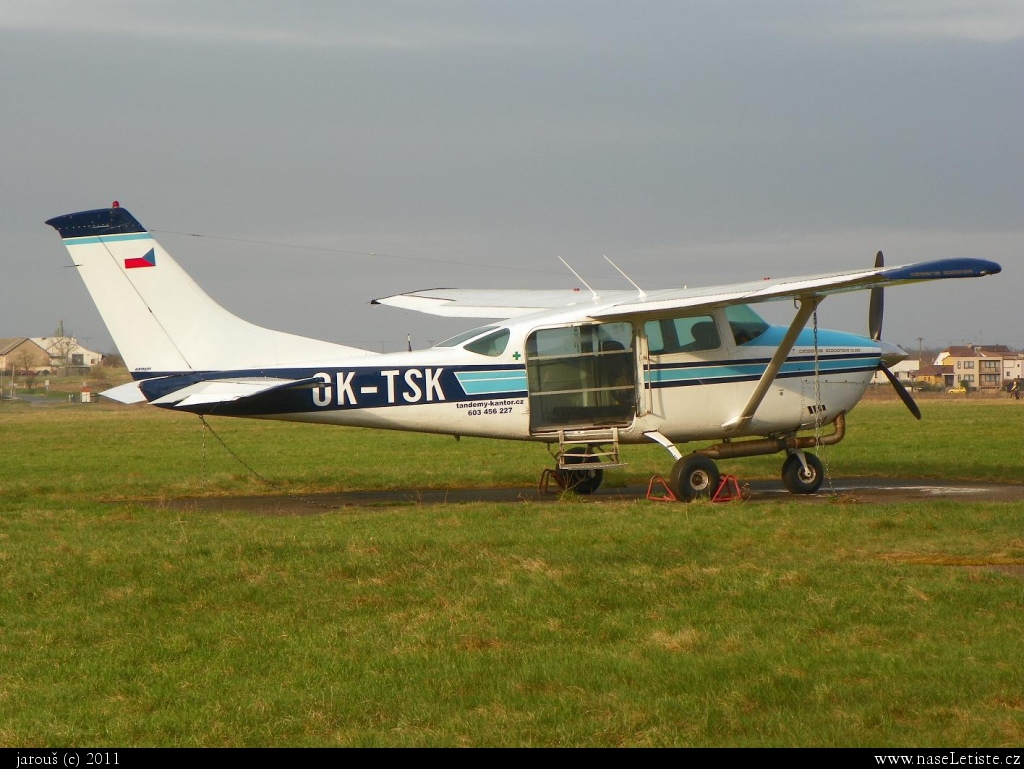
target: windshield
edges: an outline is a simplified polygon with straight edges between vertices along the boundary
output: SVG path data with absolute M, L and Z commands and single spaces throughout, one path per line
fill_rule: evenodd
M 456 335 L 450 338 L 436 344 L 435 347 L 454 347 L 485 333 L 497 329 L 497 326 L 483 326 Z
M 760 336 L 769 328 L 769 324 L 747 305 L 729 305 L 725 310 L 727 318 L 737 345 L 741 345 L 754 340 Z

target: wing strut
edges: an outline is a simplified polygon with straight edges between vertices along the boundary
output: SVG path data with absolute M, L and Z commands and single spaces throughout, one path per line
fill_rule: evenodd
M 823 298 L 814 295 L 799 298 L 799 308 L 789 328 L 743 409 L 740 414 L 724 423 L 721 428 L 728 432 L 732 432 L 745 426 L 750 420 L 760 405 L 795 343 L 798 336 Z

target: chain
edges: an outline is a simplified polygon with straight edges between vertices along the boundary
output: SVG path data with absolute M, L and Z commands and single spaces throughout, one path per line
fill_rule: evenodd
M 820 368 L 819 349 L 819 332 L 817 307 L 816 306 L 812 316 L 814 362 L 814 387 L 813 391 L 814 395 L 815 411 L 814 415 L 815 427 L 815 445 L 819 445 L 822 432 L 821 403 Z
M 226 443 L 206 420 L 204 415 L 199 415 L 203 428 L 203 447 L 204 483 L 205 485 L 206 461 L 206 434 L 207 430 L 225 450 L 229 455 L 233 458 L 255 478 L 267 486 L 289 497 L 305 504 L 327 510 L 334 510 L 339 509 L 340 505 L 327 505 L 311 499 L 304 495 L 292 493 L 276 482 L 264 476 L 249 464 L 230 447 Z
M 200 414 L 200 419 L 202 426 L 202 458 L 201 481 L 201 490 L 205 491 L 207 480 L 207 432 L 208 426 L 204 417 Z
M 823 423 L 824 411 L 822 407 L 819 350 L 819 331 L 817 305 L 813 313 L 814 380 L 815 418 L 815 426 L 814 435 L 817 454 L 823 465 L 830 494 L 835 495 L 827 454 L 825 447 L 821 442 L 823 430 Z

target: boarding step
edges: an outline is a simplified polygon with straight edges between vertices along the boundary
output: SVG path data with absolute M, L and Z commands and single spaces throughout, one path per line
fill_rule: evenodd
M 603 469 L 624 466 L 619 454 L 619 432 L 617 427 L 608 428 L 577 430 L 558 430 L 559 444 L 559 451 L 556 458 L 558 469 L 580 469 L 580 465 L 587 465 Z

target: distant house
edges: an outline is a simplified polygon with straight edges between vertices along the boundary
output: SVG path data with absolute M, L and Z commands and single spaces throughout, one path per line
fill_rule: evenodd
M 935 364 L 952 366 L 954 387 L 963 383 L 972 389 L 987 391 L 997 391 L 1003 387 L 1004 381 L 1008 377 L 1005 372 L 1014 370 L 1014 366 L 1006 367 L 1005 362 L 1012 362 L 1019 358 L 1019 354 L 1004 345 L 968 345 L 951 347 L 939 354 Z
M 46 370 L 50 365 L 50 356 L 47 350 L 31 338 L 0 338 L 0 370 L 21 372 L 30 370 L 35 371 Z
M 1024 353 L 1018 353 L 1003 358 L 1003 373 L 1004 383 L 1011 382 L 1019 378 L 1024 379 Z
M 919 360 L 903 360 L 891 367 L 890 370 L 902 383 L 909 384 L 913 382 L 913 376 L 919 367 Z M 880 371 L 876 371 L 872 378 L 871 384 L 888 384 L 888 378 Z
M 83 348 L 74 337 L 59 336 L 32 338 L 35 343 L 49 354 L 48 365 L 53 368 L 64 367 L 91 367 L 99 364 L 103 358 L 103 354 Z
M 956 386 L 954 382 L 954 370 L 952 366 L 946 365 L 938 365 L 931 364 L 920 367 L 914 374 L 913 379 L 915 386 L 929 388 L 950 388 Z

